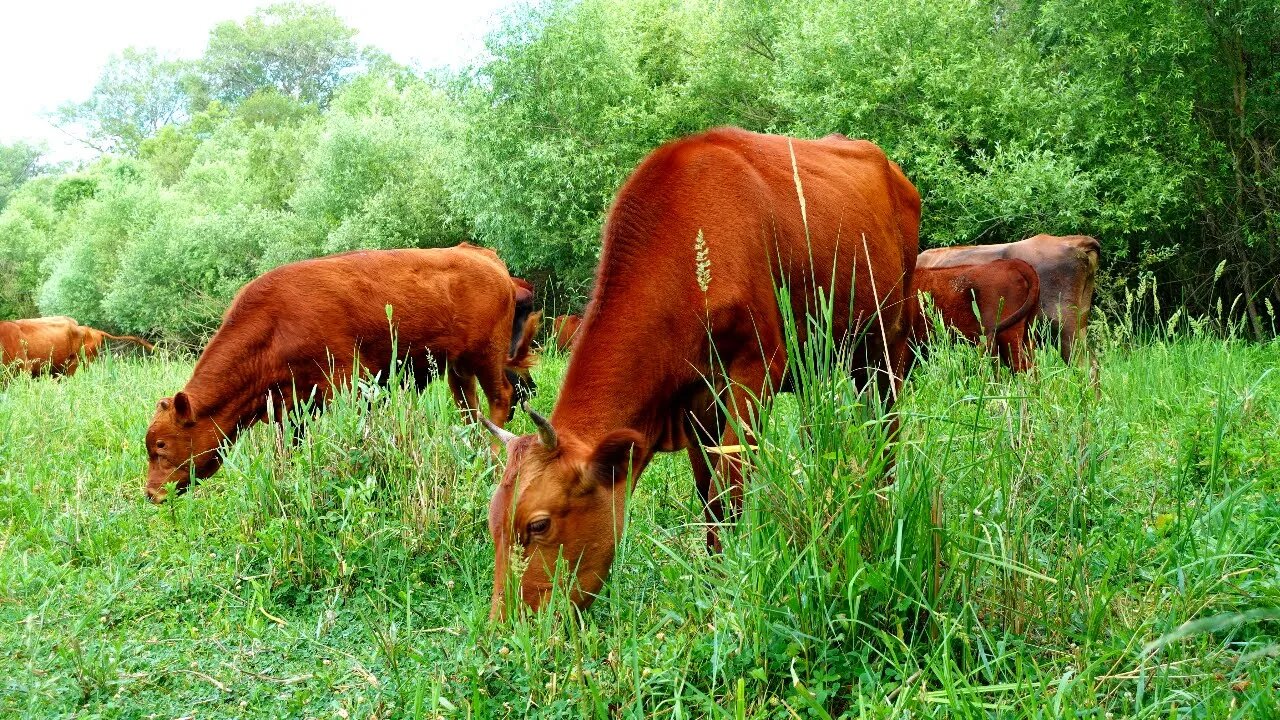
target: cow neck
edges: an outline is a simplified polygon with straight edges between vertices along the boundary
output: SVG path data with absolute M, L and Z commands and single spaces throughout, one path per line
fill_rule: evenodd
M 634 313 L 620 314 L 615 311 L 612 315 L 623 318 L 623 322 L 611 321 L 600 311 L 580 326 L 561 392 L 551 419 L 557 431 L 571 434 L 592 448 L 611 432 L 623 429 L 635 430 L 645 436 L 650 450 L 656 449 L 656 444 L 668 429 L 671 400 L 694 374 L 684 357 L 659 357 L 663 350 L 689 351 L 689 345 L 672 336 L 670 330 Z
M 645 436 L 650 453 L 673 432 L 673 399 L 698 376 L 690 361 L 696 358 L 701 328 L 690 324 L 668 322 L 668 315 L 652 310 L 680 302 L 676 289 L 653 278 L 671 265 L 664 243 L 657 241 L 666 235 L 664 208 L 671 202 L 661 178 L 645 168 L 646 160 L 621 189 L 602 232 L 603 249 L 592 300 L 578 328 L 564 383 L 551 419 L 554 427 L 593 447 L 615 430 L 631 429 Z M 690 279 L 696 269 L 689 267 Z
M 260 359 L 270 355 L 265 346 L 247 348 L 242 344 L 231 343 L 215 336 L 197 363 L 192 376 L 184 389 L 197 413 L 202 417 L 212 420 L 227 437 L 233 439 L 241 430 L 266 417 L 267 394 L 288 379 L 284 369 L 270 367 Z

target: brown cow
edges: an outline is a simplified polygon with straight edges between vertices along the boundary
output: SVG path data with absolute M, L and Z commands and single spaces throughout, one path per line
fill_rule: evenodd
M 562 315 L 553 318 L 552 332 L 556 346 L 561 352 L 568 352 L 581 323 L 581 317 L 577 315 Z
M 477 414 L 476 380 L 488 397 L 490 418 L 501 426 L 508 419 L 513 388 L 504 371 L 524 371 L 530 364 L 529 347 L 539 316 L 529 315 L 513 354 L 510 350 L 518 286 L 493 250 L 464 244 L 448 249 L 360 251 L 283 265 L 253 280 L 239 292 L 181 392 L 160 401 L 146 436 L 149 470 L 145 493 L 154 501 L 162 501 L 169 481 L 184 490 L 192 478 L 207 479 L 221 466 L 220 448 L 248 427 L 268 417 L 268 401 L 275 418 L 283 418 L 296 401 L 312 398 L 322 404 L 336 386 L 350 381 L 357 358 L 362 370 L 385 381 L 393 364 L 391 325 L 395 327 L 396 356 L 412 368 L 419 386 L 427 384 L 437 369 L 446 372 L 455 401 L 471 417 Z M 386 308 L 392 306 L 390 323 Z
M 1031 361 L 1027 340 L 1029 321 L 1039 304 L 1039 282 L 1035 270 L 1025 261 L 1010 259 L 983 264 L 930 269 L 918 268 L 913 277 L 913 287 L 918 295 L 928 293 L 946 325 L 955 333 L 971 342 L 987 345 L 992 354 L 998 356 L 1014 373 L 1029 369 Z M 933 323 L 919 309 L 918 299 L 912 311 L 912 335 L 917 342 L 925 342 L 933 329 Z M 974 312 L 975 303 L 981 319 Z
M 1100 242 L 1089 236 L 1067 236 L 1059 237 L 1041 234 L 1018 242 L 1003 244 L 938 248 L 925 251 L 919 255 L 918 267 L 925 269 L 987 263 L 994 260 L 1011 258 L 1024 260 L 1035 268 L 1040 282 L 1040 302 L 1037 317 L 1044 317 L 1058 338 L 1060 352 L 1064 361 L 1069 362 L 1077 337 L 1083 337 L 1091 308 L 1095 277 L 1100 255 Z
M 560 555 L 575 572 L 569 596 L 580 608 L 589 605 L 607 577 L 621 530 L 626 493 L 656 452 L 686 450 L 711 523 L 723 520 L 722 487 L 736 508 L 741 498 L 741 469 L 724 453 L 718 453 L 715 488 L 705 448 L 739 443 L 710 386 L 724 388 L 723 406 L 744 422 L 755 410 L 754 399 L 781 386 L 787 362 L 776 284 L 790 288 L 790 311 L 804 319 L 819 285 L 836 302 L 836 338 L 857 338 L 855 378 L 864 386 L 874 378 L 887 395 L 897 382 L 884 367 L 902 368 L 909 329 L 905 302 L 918 248 L 920 201 L 916 189 L 876 145 L 837 136 L 802 141 L 725 127 L 665 144 L 645 158 L 619 191 L 603 228 L 603 248 L 592 295 L 551 421 L 531 413 L 540 434 L 520 437 L 491 429 L 508 443 L 508 465 L 490 506 L 490 527 L 496 546 L 492 614 L 503 615 L 511 546 L 518 543 L 527 562 L 518 595 L 534 609 L 546 601 L 552 585 L 552 568 Z
M 73 375 L 83 362 L 91 362 L 98 357 L 107 340 L 117 340 L 135 343 L 149 350 L 154 349 L 150 342 L 134 336 L 116 336 L 94 328 L 80 325 L 74 319 L 64 316 L 47 317 L 0 322 L 0 365 L 13 364 L 23 373 L 35 376 L 45 371 L 53 375 Z

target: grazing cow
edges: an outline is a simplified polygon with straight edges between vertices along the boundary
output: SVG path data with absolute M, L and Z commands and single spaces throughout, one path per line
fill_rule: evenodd
M 930 269 L 917 268 L 913 278 L 913 287 L 918 294 L 929 294 L 947 326 L 958 335 L 972 342 L 984 344 L 1015 373 L 1029 369 L 1031 362 L 1027 341 L 1029 321 L 1039 304 L 1039 282 L 1035 270 L 1023 260 L 1009 259 L 982 264 Z M 917 300 L 912 312 L 912 335 L 918 343 L 926 340 L 934 326 L 919 309 Z M 973 311 L 976 303 L 978 315 Z
M 98 356 L 108 339 L 136 343 L 149 350 L 154 349 L 150 342 L 134 336 L 116 336 L 91 327 L 79 325 L 74 319 L 64 316 L 49 317 L 0 322 L 0 365 L 15 364 L 21 372 L 35 376 L 46 371 L 53 375 L 72 375 L 79 369 L 81 362 L 93 362 Z
M 1100 244 L 1096 239 L 1086 236 L 1052 236 L 1042 234 L 1013 243 L 989 245 L 945 247 L 928 250 L 919 254 L 918 267 L 924 269 L 980 264 L 1000 259 L 1020 259 L 1030 264 L 1037 272 L 1040 284 L 1040 298 L 1037 316 L 1045 318 L 1058 339 L 1061 356 L 1065 362 L 1069 362 L 1076 339 L 1084 334 L 1092 302 L 1095 275 L 1099 262 Z
M 240 431 L 268 417 L 268 404 L 275 418 L 283 418 L 296 403 L 311 398 L 322 404 L 336 386 L 350 381 L 356 367 L 385 381 L 397 357 L 411 367 L 421 388 L 437 370 L 445 372 L 456 403 L 473 419 L 478 413 L 476 380 L 488 397 L 490 419 L 501 426 L 509 416 L 513 388 L 504 371 L 522 372 L 531 365 L 529 347 L 539 315 L 528 315 L 513 353 L 511 349 L 518 287 L 494 251 L 464 243 L 448 249 L 360 251 L 283 265 L 253 280 L 238 293 L 181 392 L 160 401 L 145 438 L 150 468 L 145 491 L 152 501 L 162 501 L 169 481 L 184 490 L 193 478 L 206 479 L 221 466 L 221 444 L 233 442 Z
M 562 315 L 554 318 L 552 328 L 553 337 L 557 348 L 563 352 L 567 352 L 571 347 L 581 322 L 581 317 L 577 315 Z
M 864 386 L 875 380 L 886 398 L 899 379 L 885 369 L 903 367 L 909 330 L 906 301 L 918 246 L 920 196 L 898 167 L 875 145 L 838 136 L 803 141 L 723 127 L 666 144 L 645 158 L 619 191 L 606 220 L 595 285 L 551 420 L 529 413 L 540 433 L 521 437 L 490 427 L 507 445 L 509 463 L 491 502 L 489 521 L 496 548 L 492 615 L 502 617 L 513 543 L 526 561 L 518 596 L 535 609 L 547 600 L 557 556 L 574 570 L 569 596 L 579 608 L 589 605 L 608 575 L 621 531 L 627 492 L 656 452 L 686 450 L 712 527 L 707 542 L 717 545 L 714 523 L 724 520 L 723 488 L 735 510 L 741 499 L 741 469 L 728 453 L 718 452 L 714 477 L 705 450 L 740 443 L 720 407 L 744 422 L 755 412 L 755 399 L 782 386 L 787 361 L 782 314 L 774 287 L 789 287 L 789 311 L 802 320 L 813 308 L 818 289 L 835 302 L 836 339 L 854 340 L 855 379 Z

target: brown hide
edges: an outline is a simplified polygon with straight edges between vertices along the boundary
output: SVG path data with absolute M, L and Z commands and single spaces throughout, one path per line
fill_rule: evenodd
M 556 347 L 563 352 L 569 351 L 581 323 L 581 317 L 576 315 L 562 315 L 554 318 L 552 331 Z
M 1039 284 L 1036 272 L 1028 263 L 1020 260 L 998 260 L 989 263 L 942 268 L 917 268 L 913 278 L 913 287 L 919 295 L 928 294 L 948 328 L 968 341 L 984 345 L 1015 373 L 1029 369 L 1031 362 L 1028 342 L 1028 322 L 1039 305 Z M 933 329 L 933 324 L 916 306 L 913 310 L 912 335 L 917 342 L 924 343 Z M 980 315 L 975 315 L 975 303 Z
M 152 351 L 152 345 L 143 339 L 131 336 L 115 336 L 94 328 L 79 325 L 74 319 L 64 316 L 49 317 L 0 322 L 0 364 L 14 364 L 21 372 L 35 376 L 45 371 L 53 375 L 73 375 L 83 362 L 90 362 L 96 359 L 107 339 L 135 342 Z
M 919 255 L 918 267 L 924 269 L 988 263 L 1000 259 L 1019 259 L 1031 264 L 1038 274 L 1040 285 L 1040 301 L 1037 316 L 1045 318 L 1058 338 L 1060 353 L 1065 362 L 1069 362 L 1076 339 L 1083 337 L 1091 308 L 1095 274 L 1099 263 L 1100 244 L 1096 239 L 1086 236 L 1054 236 L 1041 234 L 1018 242 L 1003 244 L 938 248 L 925 251 Z
M 579 607 L 588 605 L 607 577 L 621 525 L 628 478 L 636 479 L 656 452 L 687 449 L 696 483 L 713 523 L 724 518 L 723 491 L 735 504 L 741 499 L 741 470 L 722 452 L 714 476 L 703 447 L 738 443 L 707 386 L 736 383 L 722 398 L 733 415 L 744 418 L 754 411 L 753 398 L 779 388 L 786 365 L 783 326 L 774 284 L 789 286 L 791 310 L 802 320 L 812 303 L 817 282 L 836 301 L 837 337 L 858 339 L 856 377 L 865 385 L 874 374 L 885 398 L 897 389 L 886 368 L 903 369 L 909 328 L 905 302 L 918 248 L 919 195 L 897 166 L 871 143 L 836 137 L 801 141 L 725 127 L 669 143 L 645 158 L 618 193 L 606 221 L 593 294 L 578 331 L 562 388 L 550 422 L 534 416 L 540 435 L 508 439 L 508 466 L 490 506 L 490 527 L 496 547 L 493 615 L 504 614 L 510 547 L 520 545 L 527 563 L 517 595 L 534 608 L 544 603 L 552 583 L 550 569 L 560 553 L 575 570 L 569 596 Z M 797 190 L 797 175 L 803 187 L 803 206 Z
M 398 354 L 413 370 L 420 385 L 430 381 L 433 370 L 446 370 L 453 397 L 470 418 L 478 409 L 476 381 L 487 394 L 490 418 L 500 426 L 507 420 L 513 389 L 505 374 L 511 346 L 517 290 L 504 264 L 492 250 L 464 244 L 449 249 L 360 251 L 281 266 L 250 282 L 238 293 L 181 392 L 160 401 L 145 440 L 150 463 L 146 491 L 153 501 L 163 500 L 165 484 L 172 481 L 181 489 L 189 485 L 192 466 L 198 480 L 212 475 L 220 466 L 219 444 L 233 441 L 241 430 L 268 417 L 268 397 L 275 417 L 281 419 L 297 400 L 312 397 L 322 405 L 336 386 L 349 382 L 357 359 L 365 372 L 386 379 L 392 366 L 392 341 L 386 306 L 392 306 Z

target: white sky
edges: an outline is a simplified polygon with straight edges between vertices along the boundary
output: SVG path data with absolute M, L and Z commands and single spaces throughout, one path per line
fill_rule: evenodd
M 189 0 L 4 0 L 0 32 L 0 144 L 21 139 L 46 142 L 53 160 L 83 159 L 92 153 L 49 124 L 43 115 L 65 102 L 87 99 L 109 56 L 129 46 L 157 48 L 164 56 L 193 59 L 202 55 L 210 28 L 224 20 L 241 20 L 273 0 L 223 0 L 196 2 Z M 355 41 L 387 51 L 396 61 L 425 67 L 466 64 L 483 50 L 483 35 L 497 25 L 500 10 L 514 3 L 510 0 L 422 0 L 418 2 L 389 2 L 385 0 L 328 0 L 345 22 L 360 31 Z

